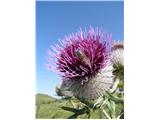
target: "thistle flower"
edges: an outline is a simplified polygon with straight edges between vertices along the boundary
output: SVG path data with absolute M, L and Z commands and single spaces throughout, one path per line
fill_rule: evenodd
M 124 78 L 124 46 L 122 41 L 115 41 L 114 43 L 111 52 L 112 50 L 111 55 L 111 61 L 113 65 L 114 71 L 113 69 L 113 74 L 115 77 L 114 76 L 115 81 L 114 79 L 115 83 L 113 87 L 112 87 L 114 91 L 116 87 L 117 90 L 115 91 L 121 91 L 121 92 L 123 91 L 123 87 L 124 81 L 123 82 Z
M 111 57 L 111 62 L 114 64 L 119 65 L 123 65 L 124 67 L 124 46 L 122 41 L 115 41 L 112 48 Z
M 95 29 L 91 27 L 90 27 L 88 31 L 82 31 L 82 29 L 78 32 L 74 34 L 64 37 L 64 39 L 60 40 L 61 46 L 57 45 L 55 46 L 57 47 L 52 46 L 48 53 L 49 53 L 48 62 L 48 67 L 53 71 L 55 65 L 54 64 L 54 60 L 55 56 L 57 59 L 56 63 L 55 61 L 57 67 L 55 68 L 60 72 L 63 81 L 60 89 L 70 91 L 73 95 L 79 98 L 90 99 L 94 99 L 100 96 L 105 93 L 105 91 L 111 88 L 113 84 L 113 74 L 112 76 L 113 67 L 110 61 L 110 57 L 112 44 L 112 39 L 110 34 L 107 34 L 97 28 Z

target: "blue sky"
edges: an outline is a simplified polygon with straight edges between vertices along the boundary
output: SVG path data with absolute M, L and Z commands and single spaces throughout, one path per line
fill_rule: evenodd
M 47 55 L 47 51 L 50 46 L 56 43 L 58 43 L 58 39 L 63 37 L 63 36 L 73 32 L 76 32 L 80 27 L 84 28 L 85 27 L 89 27 L 90 25 L 94 27 L 100 27 L 111 33 L 112 33 L 114 41 L 115 40 L 123 40 L 124 38 L 124 11 L 123 2 L 114 1 L 93 2 L 59 2 L 52 2 L 54 1 L 47 2 L 41 1 L 37 1 L 36 4 L 36 93 L 44 93 L 53 96 L 55 96 L 55 87 L 60 81 L 60 77 L 55 73 L 48 71 L 45 67 L 44 63 L 46 62 L 45 57 Z

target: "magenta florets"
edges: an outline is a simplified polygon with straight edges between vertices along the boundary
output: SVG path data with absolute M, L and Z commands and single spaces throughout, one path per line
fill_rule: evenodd
M 54 66 L 53 62 L 54 57 L 56 57 L 57 58 L 56 65 L 57 70 L 60 72 L 64 80 L 72 80 L 76 79 L 81 80 L 89 80 L 87 79 L 94 75 L 99 72 L 98 71 L 106 66 L 108 62 L 110 53 L 111 51 L 112 39 L 110 34 L 105 33 L 99 29 L 98 28 L 94 29 L 91 26 L 88 32 L 83 32 L 81 28 L 80 31 L 75 34 L 70 35 L 61 40 L 61 48 L 60 46 L 52 47 L 49 52 L 49 60 L 48 67 L 52 70 Z M 56 51 L 56 53 L 53 52 Z

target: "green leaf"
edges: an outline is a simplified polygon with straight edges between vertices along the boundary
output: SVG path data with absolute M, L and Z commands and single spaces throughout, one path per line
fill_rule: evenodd
M 81 109 L 72 108 L 68 107 L 63 107 L 65 106 L 61 107 L 63 110 L 68 110 L 66 111 L 74 112 L 76 114 L 81 115 L 79 114 L 89 113 L 88 109 L 85 107 Z
M 114 95 L 107 91 L 106 93 L 108 94 L 104 95 L 113 101 L 117 103 L 123 103 L 124 102 L 123 98 L 118 97 Z

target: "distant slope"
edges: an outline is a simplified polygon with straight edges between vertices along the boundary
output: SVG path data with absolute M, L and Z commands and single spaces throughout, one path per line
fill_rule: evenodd
M 36 94 L 36 118 L 39 119 L 45 119 L 60 118 L 67 118 L 72 115 L 74 114 L 71 112 L 66 111 L 60 108 L 63 106 L 67 106 L 69 107 L 72 105 L 68 102 L 63 100 L 63 101 L 44 94 Z
M 43 94 L 37 94 L 36 97 L 36 119 L 63 119 L 72 118 L 70 117 L 75 115 L 73 114 L 75 113 L 67 111 L 62 109 L 62 107 L 66 107 L 73 108 L 76 106 L 76 109 L 77 107 L 82 105 L 82 104 L 78 102 L 80 101 L 74 100 L 72 98 L 72 102 L 74 102 L 74 107 L 73 105 L 70 100 L 71 99 L 57 99 L 53 97 Z M 101 109 L 97 109 L 93 110 L 91 115 L 90 118 L 91 119 L 98 119 L 105 118 L 104 114 L 101 111 Z M 120 113 L 121 109 L 122 111 L 123 105 L 121 104 L 117 104 L 115 109 L 116 113 L 115 111 L 116 114 Z M 79 119 L 86 119 L 86 114 L 81 114 L 83 115 L 79 115 L 78 118 Z M 108 108 L 106 108 L 106 111 L 108 111 Z M 78 117 L 71 117 L 73 118 L 77 118 Z
M 36 94 L 36 105 L 48 103 L 55 101 L 56 99 L 48 95 L 42 94 L 38 93 L 40 94 Z
M 61 107 L 63 106 L 73 108 L 73 106 L 69 100 L 65 99 L 61 100 L 62 99 L 57 99 L 53 97 L 43 94 L 36 94 L 36 119 L 66 119 L 73 115 L 74 113 L 64 110 Z M 101 114 L 100 109 L 93 111 L 93 114 L 91 115 L 91 119 L 98 119 L 102 118 L 102 112 Z M 80 119 L 84 119 L 84 118 L 86 114 L 84 114 L 77 117 Z M 75 103 L 77 102 L 75 101 L 74 101 Z M 77 104 L 78 106 L 78 103 Z

